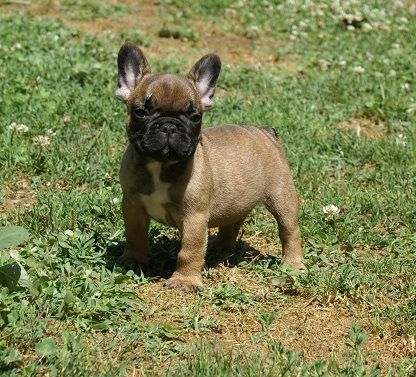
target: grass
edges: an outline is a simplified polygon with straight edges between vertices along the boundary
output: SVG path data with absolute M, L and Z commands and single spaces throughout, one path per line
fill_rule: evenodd
M 74 376 L 174 375 L 179 376 L 257 376 L 261 375 L 308 376 L 413 376 L 416 369 L 416 277 L 415 256 L 416 87 L 413 37 L 416 33 L 415 6 L 405 1 L 341 2 L 232 2 L 211 0 L 207 2 L 161 1 L 156 6 L 149 3 L 108 2 L 95 11 L 97 1 L 56 1 L 51 12 L 46 1 L 40 7 L 3 4 L 0 19 L 0 168 L 0 225 L 21 225 L 29 231 L 31 239 L 19 248 L 0 250 L 0 266 L 18 263 L 26 278 L 24 285 L 0 287 L 0 372 L 7 376 L 59 375 Z M 281 268 L 276 224 L 261 207 L 247 219 L 237 250 L 216 258 L 211 256 L 203 274 L 206 290 L 194 296 L 166 290 L 161 283 L 171 270 L 179 245 L 177 232 L 153 222 L 152 227 L 154 277 L 114 268 L 114 259 L 122 251 L 124 235 L 120 209 L 119 162 L 126 143 L 123 106 L 114 99 L 117 51 L 123 38 L 132 38 L 144 46 L 153 70 L 185 73 L 214 37 L 224 42 L 210 48 L 222 53 L 223 64 L 215 107 L 203 117 L 206 126 L 224 123 L 270 124 L 281 134 L 298 190 L 301 205 L 300 222 L 308 272 L 303 275 Z M 364 20 L 352 31 L 344 14 L 361 14 Z M 321 208 L 332 203 L 340 208 L 339 214 L 325 215 Z M 178 39 L 159 38 L 160 30 L 178 31 Z M 149 13 L 140 27 L 140 12 L 132 14 L 137 7 Z M 42 146 L 38 136 L 46 136 L 50 144 Z M 27 133 L 22 127 L 8 128 L 12 123 L 27 125 Z M 171 53 L 170 45 L 184 54 Z M 109 27 L 99 33 L 103 21 Z

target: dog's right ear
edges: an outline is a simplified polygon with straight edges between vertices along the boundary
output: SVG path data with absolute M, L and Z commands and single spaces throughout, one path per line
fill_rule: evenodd
M 118 99 L 125 103 L 128 99 L 131 93 L 145 75 L 151 72 L 149 65 L 143 53 L 134 43 L 126 42 L 121 48 L 118 54 L 117 62 L 118 66 L 118 77 L 117 81 L 118 87 L 115 93 Z

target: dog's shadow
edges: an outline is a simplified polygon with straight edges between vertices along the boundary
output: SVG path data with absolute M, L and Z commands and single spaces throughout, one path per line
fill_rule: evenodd
M 137 268 L 134 272 L 142 273 L 144 277 L 156 280 L 161 278 L 166 279 L 172 276 L 175 269 L 177 257 L 181 245 L 179 237 L 156 236 L 151 243 L 151 251 L 149 265 L 145 268 Z M 215 236 L 209 236 L 208 246 L 205 257 L 205 268 L 213 268 L 221 264 L 231 268 L 237 266 L 243 262 L 266 259 L 276 263 L 280 263 L 280 258 L 272 255 L 265 255 L 248 243 L 242 240 L 238 240 L 234 249 L 229 251 L 219 252 L 215 251 L 210 245 Z M 117 266 L 116 262 L 118 257 L 123 253 L 125 245 L 125 241 L 114 241 L 106 249 L 107 266 L 110 270 Z M 120 266 L 125 271 L 129 271 L 126 267 Z

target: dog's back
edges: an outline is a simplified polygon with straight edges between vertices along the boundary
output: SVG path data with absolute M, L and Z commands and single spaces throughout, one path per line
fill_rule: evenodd
M 213 166 L 212 172 L 213 196 L 211 200 L 211 221 L 214 225 L 235 221 L 246 216 L 258 203 L 264 202 L 270 187 L 277 188 L 284 184 L 289 170 L 283 152 L 276 134 L 271 128 L 233 125 L 224 125 L 203 130 L 202 145 L 209 160 L 209 165 Z

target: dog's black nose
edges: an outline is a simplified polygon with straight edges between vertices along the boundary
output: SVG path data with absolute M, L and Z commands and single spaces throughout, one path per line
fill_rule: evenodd
M 160 126 L 160 132 L 170 135 L 175 134 L 178 130 L 177 126 L 175 124 L 169 123 L 165 123 Z

